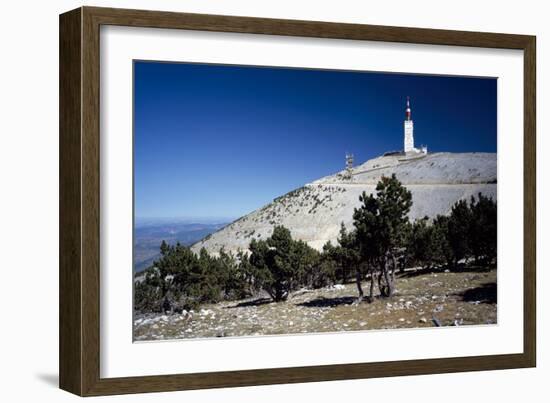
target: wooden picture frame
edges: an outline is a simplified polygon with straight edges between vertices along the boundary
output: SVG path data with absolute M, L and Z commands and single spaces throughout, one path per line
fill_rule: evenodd
M 87 396 L 305 382 L 502 369 L 532 367 L 536 365 L 536 161 L 535 141 L 536 85 L 536 42 L 534 36 L 364 25 L 164 12 L 82 7 L 60 15 L 60 331 L 60 388 L 78 395 Z M 524 51 L 524 191 L 523 344 L 523 353 L 498 355 L 282 368 L 118 378 L 100 378 L 100 371 L 99 259 L 100 233 L 99 111 L 100 31 L 101 25 L 112 25 L 309 37 L 507 49 L 518 49 Z

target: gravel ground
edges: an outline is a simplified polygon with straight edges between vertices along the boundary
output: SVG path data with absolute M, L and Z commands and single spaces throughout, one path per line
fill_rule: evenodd
M 431 272 L 410 270 L 398 277 L 395 296 L 390 299 L 377 298 L 371 303 L 364 301 L 357 303 L 357 289 L 354 283 L 313 290 L 304 289 L 293 293 L 288 301 L 275 303 L 266 298 L 259 298 L 205 305 L 195 312 L 171 315 L 137 314 L 134 321 L 134 339 L 138 341 L 190 338 L 225 337 L 368 330 L 373 329 L 383 329 L 497 324 L 496 269 L 487 270 L 481 269 L 458 272 L 435 271 Z M 367 284 L 363 283 L 364 291 L 368 292 Z

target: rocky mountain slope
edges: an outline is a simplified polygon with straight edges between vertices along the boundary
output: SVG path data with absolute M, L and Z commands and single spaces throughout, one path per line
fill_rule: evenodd
M 433 217 L 439 214 L 448 214 L 452 206 L 456 201 L 469 198 L 480 193 L 497 200 L 497 159 L 495 153 L 433 153 L 425 155 L 405 155 L 401 154 L 387 155 L 372 159 L 353 168 L 350 175 L 345 171 L 321 178 L 277 198 L 267 205 L 244 216 L 193 245 L 192 249 L 198 252 L 203 246 L 209 252 L 215 254 L 223 247 L 226 251 L 246 250 L 252 239 L 263 239 L 270 236 L 275 225 L 282 225 L 289 228 L 294 238 L 304 240 L 311 246 L 319 250 L 328 241 L 336 242 L 341 222 L 351 229 L 353 211 L 359 204 L 359 196 L 364 190 L 367 194 L 375 192 L 375 187 L 380 178 L 395 173 L 397 177 L 412 193 L 413 205 L 409 216 L 413 220 L 426 216 Z

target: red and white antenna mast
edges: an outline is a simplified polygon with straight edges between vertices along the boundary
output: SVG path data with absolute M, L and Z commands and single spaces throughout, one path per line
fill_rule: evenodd
M 405 115 L 406 121 L 410 121 L 411 119 L 411 113 L 410 102 L 410 98 L 411 97 L 407 96 L 406 105 L 406 111 L 405 109 L 406 114 Z

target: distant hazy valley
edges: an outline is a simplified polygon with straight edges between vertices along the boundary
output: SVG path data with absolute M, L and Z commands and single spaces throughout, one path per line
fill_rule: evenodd
M 162 241 L 164 240 L 170 244 L 174 244 L 178 242 L 183 245 L 189 246 L 224 227 L 231 220 L 204 220 L 205 222 L 195 222 L 199 220 L 156 219 L 144 220 L 137 220 L 134 235 L 134 271 L 139 272 L 150 266 L 159 255 L 159 248 Z

